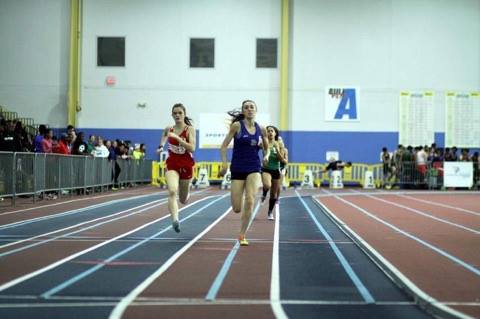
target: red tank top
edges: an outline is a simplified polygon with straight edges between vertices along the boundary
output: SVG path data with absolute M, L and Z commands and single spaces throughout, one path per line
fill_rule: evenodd
M 193 163 L 193 155 L 182 146 L 178 144 L 180 143 L 175 139 L 170 137 L 168 139 L 169 145 L 168 147 L 169 157 L 175 158 L 177 160 L 191 160 Z M 182 131 L 178 136 L 187 142 L 189 142 L 189 138 L 188 133 L 189 126 L 185 126 L 185 127 Z M 174 132 L 174 127 L 169 128 L 169 132 Z

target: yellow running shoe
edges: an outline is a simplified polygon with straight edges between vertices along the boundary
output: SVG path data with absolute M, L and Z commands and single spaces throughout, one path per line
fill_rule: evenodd
M 245 237 L 246 236 L 240 236 L 239 239 L 240 245 L 243 246 L 248 246 L 249 244 Z

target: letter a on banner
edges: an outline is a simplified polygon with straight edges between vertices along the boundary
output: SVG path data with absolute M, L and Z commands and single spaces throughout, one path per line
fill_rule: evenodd
M 340 120 L 346 115 L 348 119 L 352 120 L 356 120 L 357 118 L 357 111 L 356 94 L 355 89 L 344 89 L 343 92 L 342 98 L 339 105 L 334 117 L 336 120 Z
M 325 94 L 325 121 L 360 121 L 360 105 L 359 101 L 360 97 L 360 89 L 355 87 L 330 86 L 332 87 L 326 87 Z

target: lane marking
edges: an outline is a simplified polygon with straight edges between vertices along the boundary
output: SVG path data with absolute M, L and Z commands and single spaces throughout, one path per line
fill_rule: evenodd
M 231 211 L 231 206 L 218 218 L 215 221 L 179 250 L 171 257 L 158 269 L 147 278 L 139 285 L 134 289 L 117 304 L 110 314 L 109 319 L 120 319 L 128 306 L 133 302 L 138 295 L 142 292 L 159 277 L 187 250 L 196 242 L 218 223 Z M 219 198 L 222 199 L 231 194 L 227 193 Z
M 423 245 L 432 250 L 456 263 L 478 276 L 480 276 L 480 270 L 477 268 L 450 254 L 443 250 L 415 236 L 387 222 L 373 214 L 362 208 L 340 197 L 334 196 L 339 200 L 355 208 L 364 214 L 383 224 L 388 227 L 401 234 Z
M 101 203 L 86 207 L 72 210 L 64 212 L 51 215 L 43 216 L 30 219 L 24 220 L 3 225 L 0 226 L 0 230 L 3 230 L 22 226 L 41 221 L 72 215 L 83 212 L 119 203 L 132 200 L 133 199 L 137 199 L 151 196 L 153 195 L 141 195 L 141 196 L 126 198 L 113 200 L 105 203 Z
M 61 229 L 57 230 L 47 233 L 39 235 L 26 239 L 21 240 L 0 246 L 0 248 L 4 248 L 8 246 L 14 245 L 49 235 L 59 232 L 74 228 L 100 220 L 108 218 L 141 208 L 141 207 L 150 206 L 143 209 L 131 213 L 114 218 L 109 219 L 74 231 L 65 234 L 52 237 L 44 240 L 36 241 L 28 245 L 24 246 L 1 253 L 0 254 L 0 258 L 34 247 L 72 235 L 78 233 L 101 226 L 102 225 L 125 218 L 138 214 L 144 211 L 161 205 L 167 203 L 168 199 L 162 199 L 151 202 L 135 207 L 110 215 L 88 221 Z M 152 203 L 158 203 L 151 206 Z
M 79 281 L 83 279 L 97 271 L 110 264 L 122 256 L 130 252 L 140 246 L 148 242 L 152 239 L 172 229 L 171 224 L 162 230 L 157 232 L 150 236 L 112 255 L 109 258 L 105 259 L 100 263 L 86 270 L 56 286 L 43 293 L 40 297 L 47 299 L 53 295 L 65 289 Z M 191 218 L 215 203 L 223 198 L 220 197 L 204 206 L 199 208 L 195 211 L 189 215 L 179 220 L 183 222 Z
M 12 214 L 22 212 L 39 209 L 66 204 L 79 201 L 90 200 L 108 197 L 110 197 L 122 195 L 128 195 L 128 193 L 114 193 L 116 194 L 112 194 L 97 196 L 89 198 L 83 198 L 66 201 L 57 203 L 50 204 L 39 206 L 32 207 L 18 210 L 0 213 L 0 216 Z M 158 195 L 166 193 L 166 191 L 162 191 L 160 192 L 155 192 L 148 194 L 141 195 L 137 195 L 137 196 L 133 193 L 131 198 L 142 196 L 147 196 Z
M 140 226 L 134 229 L 103 242 L 71 255 L 49 265 L 41 268 L 37 270 L 24 275 L 0 285 L 0 292 L 36 276 L 76 258 L 89 252 L 106 245 L 116 240 L 129 235 L 138 231 L 166 218 L 170 217 L 169 213 L 167 215 Z M 197 203 L 212 198 L 209 196 L 192 203 L 182 208 L 185 209 Z M 143 209 L 145 210 L 150 209 L 150 207 Z
M 417 300 L 420 307 L 425 308 L 432 306 L 434 310 L 444 316 L 448 313 L 448 317 L 452 315 L 457 318 L 467 319 L 472 318 L 456 310 L 446 306 L 423 291 L 397 268 L 385 258 L 381 254 L 337 216 L 324 204 L 315 198 L 314 200 L 324 211 L 331 219 L 336 224 L 351 238 L 355 241 L 370 258 L 398 285 L 405 288 L 407 292 Z
M 369 198 L 386 203 L 390 205 L 391 205 L 402 208 L 417 214 L 420 215 L 430 218 L 439 222 L 443 223 L 471 232 L 475 234 L 480 234 L 480 231 L 449 221 L 435 216 L 428 212 L 422 211 L 402 204 L 396 203 L 392 201 L 380 198 L 370 195 L 366 195 L 360 194 L 362 195 Z
M 318 228 L 321 232 L 324 237 L 329 241 L 330 246 L 350 278 L 363 298 L 367 303 L 374 303 L 375 300 L 363 283 L 352 268 L 337 246 L 328 233 L 323 227 L 317 219 L 311 210 L 297 191 L 295 190 L 297 196 Z
M 225 260 L 219 272 L 213 282 L 206 295 L 205 299 L 210 301 L 215 300 L 219 290 L 221 287 L 225 278 L 228 273 L 230 268 L 237 253 L 240 248 L 240 245 L 237 239 L 234 245 L 229 254 Z M 247 232 L 252 223 L 261 205 L 259 201 L 258 201 L 256 206 L 251 217 L 248 225 L 247 226 Z
M 381 191 L 366 191 L 361 194 L 376 195 L 382 194 L 395 195 L 413 195 L 417 194 L 424 195 L 448 195 L 452 196 L 459 195 L 470 195 L 475 197 L 480 195 L 480 191 L 456 191 L 453 193 L 450 191 L 393 191 L 389 192 Z M 344 196 L 358 196 L 358 193 L 349 192 L 345 192 L 325 192 L 325 194 L 315 195 L 317 197 Z M 324 191 L 323 187 L 320 191 Z
M 434 202 L 422 199 L 417 198 L 412 196 L 404 195 L 397 195 L 399 196 L 421 202 L 425 203 L 442 207 L 456 210 L 470 214 L 477 216 L 480 216 L 480 213 L 473 211 L 465 209 L 458 207 L 452 206 L 445 204 Z
M 272 255 L 271 281 L 270 292 L 270 304 L 274 314 L 277 319 L 284 319 L 288 318 L 282 306 L 280 290 L 279 250 L 279 236 L 280 214 L 279 205 L 275 205 L 276 207 L 276 212 L 274 230 L 273 248 Z
M 161 301 L 139 302 L 132 302 L 129 306 L 136 307 L 159 306 L 180 306 L 203 305 L 257 305 L 269 305 L 271 300 L 227 300 L 217 299 L 214 301 L 207 301 L 204 299 L 191 299 L 186 301 Z M 82 307 L 110 307 L 115 306 L 116 302 L 114 301 L 99 301 L 85 302 L 65 302 L 61 303 L 57 302 L 30 303 L 12 303 L 0 305 L 0 309 L 13 308 L 68 308 L 73 307 L 77 308 Z M 351 306 L 367 306 L 370 304 L 363 302 L 333 301 L 318 301 L 286 300 L 281 303 L 292 305 L 328 305 Z M 377 302 L 376 305 L 389 306 L 416 306 L 416 304 L 412 302 Z M 464 318 L 472 318 L 470 317 L 461 317 Z
M 15 245 L 20 244 L 27 241 L 32 241 L 38 238 L 44 237 L 60 232 L 98 221 L 104 219 L 119 215 L 130 211 L 142 207 L 158 202 L 162 204 L 166 203 L 168 199 L 167 198 L 163 198 L 158 200 L 153 201 L 137 206 L 115 213 L 105 216 L 85 221 L 77 224 L 38 235 L 20 240 L 1 245 L 0 244 L 0 249 L 11 246 Z M 26 246 L 13 250 L 4 253 L 0 253 L 0 258 L 5 255 L 9 255 L 18 251 L 21 251 L 41 244 L 47 242 L 61 238 L 66 238 L 71 235 L 93 228 L 100 226 L 111 221 L 115 221 L 124 218 L 122 217 L 116 218 L 100 223 L 83 228 L 79 230 L 55 237 Z M 135 214 L 130 214 L 123 216 L 126 217 L 130 216 Z M 204 191 L 200 191 L 195 193 L 196 194 L 203 192 Z M 152 207 L 159 206 L 156 205 Z

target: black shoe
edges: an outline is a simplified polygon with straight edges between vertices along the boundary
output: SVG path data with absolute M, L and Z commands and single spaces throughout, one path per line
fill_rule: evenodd
M 175 232 L 179 233 L 180 231 L 179 222 L 177 221 L 173 221 L 172 226 L 172 227 L 175 231 Z
M 267 196 L 262 196 L 261 199 L 261 203 L 263 203 L 265 201 L 266 197 Z

